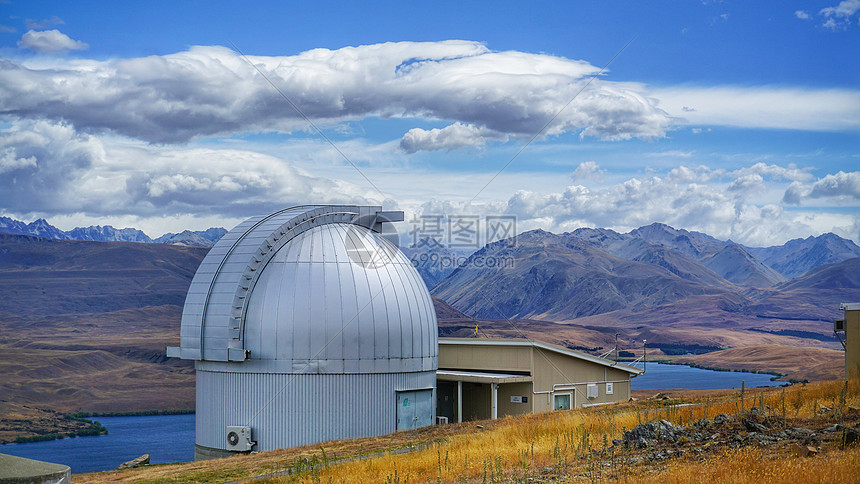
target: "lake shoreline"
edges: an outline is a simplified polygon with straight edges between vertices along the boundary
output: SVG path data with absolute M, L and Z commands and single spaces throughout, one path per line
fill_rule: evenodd
M 0 450 L 4 444 L 19 443 L 27 443 L 72 438 L 80 436 L 92 436 L 95 430 L 92 418 L 169 415 L 193 414 L 195 410 L 181 409 L 163 409 L 142 411 L 120 412 L 59 412 L 54 410 L 29 406 L 13 405 L 16 408 L 4 409 L 4 416 L 0 420 Z M 99 429 L 100 434 L 108 433 L 109 429 Z

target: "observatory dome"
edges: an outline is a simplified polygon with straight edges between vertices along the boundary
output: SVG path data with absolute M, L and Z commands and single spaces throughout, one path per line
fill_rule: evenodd
M 405 401 L 423 404 L 420 417 L 408 416 L 413 427 L 432 423 L 435 409 L 435 374 L 438 351 L 436 315 L 429 292 L 413 265 L 383 233 L 384 224 L 402 220 L 402 212 L 383 212 L 380 207 L 352 206 L 302 206 L 247 220 L 229 232 L 210 250 L 192 281 L 183 311 L 180 348 L 168 348 L 168 355 L 197 361 L 197 455 L 219 455 L 219 451 L 274 449 L 334 439 L 384 434 L 401 428 L 398 410 L 404 392 L 412 392 Z M 256 444 L 237 448 L 226 437 L 228 428 L 249 428 L 248 441 Z M 344 399 L 354 397 L 359 402 L 346 404 Z

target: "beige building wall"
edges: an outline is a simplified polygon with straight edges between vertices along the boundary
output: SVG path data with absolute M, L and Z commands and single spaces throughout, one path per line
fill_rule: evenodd
M 488 371 L 527 372 L 531 370 L 531 347 L 510 346 L 468 345 L 450 345 L 440 344 L 439 361 L 439 369 L 450 369 L 461 368 L 466 369 Z
M 490 384 L 486 384 L 467 382 L 463 382 L 463 395 L 462 400 L 463 416 L 464 420 L 480 420 L 492 418 L 491 405 L 491 389 Z
M 516 383 L 500 384 L 498 391 L 498 415 L 519 415 L 532 413 L 535 397 L 532 393 L 532 384 L 529 382 Z M 510 401 L 512 396 L 525 397 L 528 399 L 527 403 L 515 403 Z
M 608 367 L 590 362 L 586 360 L 581 360 L 539 348 L 534 348 L 535 370 L 534 374 L 535 392 L 551 392 L 555 394 L 572 393 L 571 407 L 580 407 L 584 404 L 594 404 L 628 400 L 630 396 L 630 379 L 627 371 Z M 552 396 L 541 398 L 536 398 L 536 411 L 546 411 L 552 409 L 553 402 Z M 598 398 L 587 398 L 587 383 L 596 383 L 598 387 Z M 613 394 L 606 394 L 606 382 L 612 382 Z
M 860 309 L 846 309 L 844 313 L 845 326 L 846 350 L 845 364 L 846 368 L 846 375 L 850 377 L 855 372 L 860 372 Z M 850 307 L 857 307 L 859 304 L 851 304 Z
M 571 394 L 571 407 L 625 401 L 630 398 L 630 375 L 627 371 L 532 345 L 515 346 L 501 342 L 497 345 L 486 342 L 472 344 L 462 340 L 457 344 L 446 344 L 440 340 L 439 369 L 494 372 L 499 373 L 528 374 L 532 375 L 533 382 L 501 383 L 498 389 L 497 412 L 499 416 L 548 411 L 553 410 L 554 394 Z M 463 382 L 463 416 L 465 420 L 491 418 L 491 383 L 480 384 Z M 599 393 L 596 398 L 587 398 L 587 383 L 596 383 Z M 527 396 L 529 401 L 525 403 L 512 403 L 510 396 Z M 607 394 L 607 381 L 612 383 L 613 393 Z

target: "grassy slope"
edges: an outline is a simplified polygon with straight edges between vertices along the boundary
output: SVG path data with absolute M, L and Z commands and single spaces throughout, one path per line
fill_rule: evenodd
M 799 482 L 852 482 L 860 472 L 860 446 L 842 450 L 831 440 L 820 437 L 821 456 L 799 459 L 793 454 L 796 443 L 785 442 L 764 448 L 753 446 L 730 449 L 728 435 L 713 444 L 707 443 L 697 452 L 689 445 L 683 456 L 651 460 L 646 455 L 666 448 L 656 448 L 639 451 L 610 450 L 611 440 L 621 437 L 623 431 L 645 421 L 663 418 L 682 425 L 721 413 L 737 414 L 741 404 L 737 392 L 728 395 L 686 399 L 699 405 L 683 407 L 668 407 L 673 401 L 642 401 L 610 407 L 549 413 L 437 427 L 376 438 L 326 443 L 321 447 L 290 449 L 195 463 L 162 465 L 130 470 L 80 475 L 76 478 L 89 482 L 218 482 L 272 473 L 293 468 L 304 459 L 321 459 L 323 447 L 329 458 L 362 455 L 382 449 L 424 444 L 427 448 L 400 455 L 388 455 L 324 466 L 288 477 L 271 477 L 270 482 L 480 482 L 520 482 L 529 478 L 542 481 L 561 480 L 648 482 L 784 482 L 785 476 L 791 476 Z M 844 421 L 847 426 L 860 425 L 860 412 L 851 413 L 850 406 L 860 406 L 860 380 L 854 379 L 841 401 L 844 381 L 820 382 L 783 389 L 756 390 L 745 395 L 745 408 L 763 404 L 772 417 L 788 426 L 821 429 L 840 419 L 832 411 L 820 412 L 822 404 L 850 414 Z M 639 463 L 629 463 L 629 457 L 644 457 Z

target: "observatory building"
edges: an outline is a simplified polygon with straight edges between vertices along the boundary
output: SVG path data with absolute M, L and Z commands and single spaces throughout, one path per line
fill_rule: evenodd
M 168 356 L 196 361 L 196 459 L 218 457 L 234 452 L 283 448 L 339 439 L 379 435 L 432 424 L 436 411 L 435 383 L 438 358 L 437 322 L 430 294 L 413 265 L 384 234 L 385 224 L 403 220 L 403 212 L 385 212 L 378 206 L 294 206 L 269 215 L 247 219 L 229 232 L 211 249 L 192 280 L 182 314 L 180 346 L 168 348 Z

